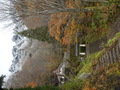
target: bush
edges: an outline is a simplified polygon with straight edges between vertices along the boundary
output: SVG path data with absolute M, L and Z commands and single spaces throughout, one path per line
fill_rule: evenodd
M 43 85 L 45 86 L 41 86 L 33 88 L 29 87 L 25 88 L 21 88 L 15 89 L 13 90 L 61 90 L 57 87 L 52 85 Z
M 119 88 L 120 82 L 120 67 L 119 69 L 120 63 L 114 63 L 116 64 L 109 65 L 103 68 L 100 68 L 95 72 L 93 74 L 86 83 L 86 85 L 85 85 L 83 90 L 87 90 L 85 89 L 90 90 L 113 90 L 111 89 L 116 90 L 120 90 L 120 86 Z
M 87 80 L 73 80 L 69 81 L 62 85 L 61 88 L 63 90 L 82 90 L 82 88 L 84 85 L 86 81 Z

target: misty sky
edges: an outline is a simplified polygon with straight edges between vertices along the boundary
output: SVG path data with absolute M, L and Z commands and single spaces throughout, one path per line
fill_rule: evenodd
M 4 22 L 0 21 L 0 76 L 2 74 L 6 75 L 4 74 L 9 74 L 9 69 L 13 59 L 12 52 L 13 45 L 16 43 L 13 43 L 11 39 L 12 39 L 13 33 L 12 34 L 13 30 L 12 31 L 13 27 L 12 26 L 8 28 L 8 27 L 5 26 L 9 24 L 10 24 L 11 20 L 6 20 L 6 22 Z M 8 0 L 0 0 L 0 2 L 4 2 L 8 4 L 9 4 Z
M 11 29 L 13 28 L 5 28 L 5 23 L 1 23 L 0 21 L 0 75 L 3 74 L 8 74 L 8 71 L 13 59 L 12 52 L 12 48 L 15 43 L 13 43 L 11 39 L 12 39 L 13 34 Z

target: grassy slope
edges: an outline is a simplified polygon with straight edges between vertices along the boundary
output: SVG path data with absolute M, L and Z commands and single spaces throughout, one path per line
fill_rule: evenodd
M 92 68 L 92 64 L 93 60 L 96 60 L 101 56 L 107 51 L 109 50 L 109 48 L 113 46 L 120 38 L 120 32 L 118 32 L 112 39 L 108 40 L 107 45 L 106 43 L 104 49 L 98 52 L 92 54 L 87 58 L 85 62 L 83 62 L 84 66 L 82 68 L 79 72 L 77 76 L 78 77 L 79 76 L 84 72 L 89 73 L 87 72 L 92 72 L 93 71 Z

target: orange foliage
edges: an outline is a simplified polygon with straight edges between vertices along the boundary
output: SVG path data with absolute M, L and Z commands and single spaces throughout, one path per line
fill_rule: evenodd
M 88 82 L 86 82 L 86 84 L 84 88 L 82 89 L 85 90 L 96 90 L 98 89 L 94 87 L 90 87 L 90 83 Z
M 79 7 L 79 0 L 66 0 L 66 5 L 67 7 L 73 9 L 71 8 Z
M 66 25 L 67 20 L 69 16 L 69 13 L 65 12 L 67 13 L 58 12 L 60 13 L 54 14 L 51 15 L 51 20 L 49 22 L 49 31 L 50 35 L 56 39 L 56 40 L 60 41 L 60 36 L 62 33 L 62 28 L 65 23 Z
M 37 86 L 38 85 L 34 82 L 31 82 L 27 83 L 28 84 L 24 87 L 29 87 L 33 88 Z
M 72 12 L 60 12 L 56 14 L 52 14 L 50 20 L 48 24 L 49 26 L 49 31 L 50 35 L 56 39 L 56 40 L 61 42 L 62 44 L 67 45 L 73 44 L 77 42 L 78 42 L 77 39 L 78 37 L 77 36 L 78 32 L 82 31 L 87 32 L 84 34 L 88 35 L 91 37 L 98 36 L 98 32 L 99 33 L 99 37 L 97 38 L 100 38 L 106 34 L 108 30 L 106 30 L 106 28 L 104 24 L 104 21 L 101 20 L 101 22 L 96 21 L 96 19 L 95 20 L 93 26 L 92 25 L 90 21 L 92 17 L 95 18 L 99 18 L 100 17 L 95 17 L 95 15 L 98 16 L 99 14 L 100 13 L 96 14 L 95 14 L 92 12 L 78 12 L 80 13 Z M 71 9 L 73 9 L 77 7 L 78 8 L 85 8 L 82 6 L 80 6 L 80 4 L 79 0 L 66 0 L 66 6 Z M 109 16 L 106 14 L 105 14 L 106 15 L 105 20 L 106 18 L 107 17 Z M 100 24 L 99 26 L 95 23 L 99 23 Z M 88 37 L 86 38 L 91 40 L 91 38 Z M 99 5 L 97 2 L 96 5 Z M 94 35 L 92 36 L 89 35 Z M 102 15 L 101 16 L 102 18 Z
M 49 22 L 49 31 L 50 35 L 56 39 L 56 40 L 61 42 L 63 44 L 72 44 L 73 40 L 70 38 L 74 38 L 75 41 L 77 31 L 81 30 L 83 28 L 80 28 L 80 26 L 77 22 L 76 24 L 75 18 L 72 18 L 69 23 L 66 22 L 68 22 L 71 15 L 71 14 L 67 12 L 68 13 L 63 13 L 61 12 L 57 14 L 52 14 L 51 16 L 51 20 Z M 83 19 L 85 17 L 84 13 L 83 15 Z
M 77 13 L 77 14 L 76 16 L 74 12 L 60 12 L 56 14 L 52 14 L 50 20 L 48 24 L 49 26 L 49 31 L 50 35 L 56 39 L 56 40 L 61 42 L 61 43 L 65 45 L 69 44 L 69 45 L 74 43 L 77 42 L 77 32 L 82 30 L 84 27 L 83 25 L 80 25 L 78 19 L 82 19 L 87 17 L 86 16 L 84 12 Z M 74 8 L 79 7 L 79 0 L 74 0 L 76 1 L 70 0 L 66 0 L 66 6 L 71 9 Z

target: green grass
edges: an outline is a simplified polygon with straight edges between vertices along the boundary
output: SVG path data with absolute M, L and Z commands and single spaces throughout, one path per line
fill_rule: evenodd
M 86 81 L 87 80 L 76 80 L 72 79 L 72 80 L 67 82 L 61 86 L 61 90 L 82 90 L 82 88 L 84 85 Z
M 107 48 L 111 46 L 117 41 L 120 39 L 120 32 L 118 32 L 112 39 L 108 40 L 107 44 L 104 46 Z

